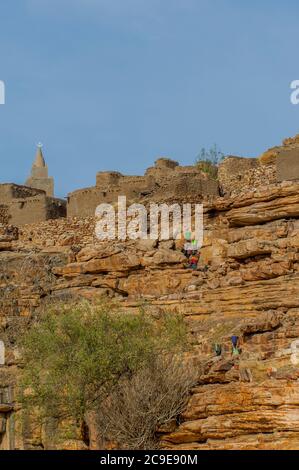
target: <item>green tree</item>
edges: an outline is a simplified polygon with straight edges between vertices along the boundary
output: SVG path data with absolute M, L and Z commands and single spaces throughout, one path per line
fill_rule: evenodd
M 38 409 L 42 417 L 53 416 L 59 418 L 71 417 L 83 420 L 88 412 L 97 410 L 113 389 L 121 380 L 130 380 L 133 375 L 150 364 L 154 357 L 168 353 L 175 354 L 182 350 L 186 344 L 186 328 L 181 316 L 173 315 L 162 315 L 159 319 L 155 319 L 149 314 L 141 310 L 138 314 L 120 313 L 116 305 L 92 305 L 86 302 L 75 305 L 59 305 L 49 308 L 30 329 L 21 340 L 23 364 L 20 399 L 24 407 Z

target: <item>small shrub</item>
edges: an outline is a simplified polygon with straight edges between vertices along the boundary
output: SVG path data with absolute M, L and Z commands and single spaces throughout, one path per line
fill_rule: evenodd
M 203 172 L 209 175 L 213 179 L 218 179 L 218 167 L 219 163 L 224 159 L 224 155 L 218 148 L 216 144 L 208 150 L 202 148 L 196 160 L 196 166 Z

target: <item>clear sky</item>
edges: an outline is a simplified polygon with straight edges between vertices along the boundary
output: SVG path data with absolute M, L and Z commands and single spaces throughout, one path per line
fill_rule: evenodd
M 6 83 L 6 104 L 0 107 L 0 181 L 23 183 L 28 175 L 35 152 L 35 144 L 40 141 L 44 143 L 44 153 L 51 175 L 55 177 L 57 195 L 62 196 L 75 189 L 94 185 L 96 172 L 102 170 L 116 170 L 129 174 L 141 174 L 159 156 L 168 156 L 186 164 L 192 164 L 201 148 L 217 143 L 225 154 L 256 156 L 267 148 L 280 143 L 283 138 L 299 133 L 299 107 L 290 103 L 290 82 L 299 78 L 298 55 L 299 33 L 299 2 L 295 0 L 15 0 L 0 0 L 0 79 Z

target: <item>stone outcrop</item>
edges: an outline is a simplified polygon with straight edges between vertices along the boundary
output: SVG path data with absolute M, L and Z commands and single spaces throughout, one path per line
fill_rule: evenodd
M 135 311 L 145 301 L 156 314 L 166 311 L 183 313 L 189 328 L 192 347 L 190 358 L 198 366 L 198 384 L 192 391 L 188 405 L 179 420 L 159 429 L 162 448 L 174 449 L 299 449 L 299 369 L 294 348 L 299 337 L 299 182 L 279 184 L 249 192 L 239 197 L 217 198 L 205 204 L 205 234 L 198 271 L 186 269 L 186 260 L 179 241 L 153 241 L 99 242 L 94 237 L 94 219 L 59 219 L 22 227 L 18 230 L 11 226 L 2 226 L 0 233 L 0 309 L 1 339 L 5 345 L 5 364 L 0 367 L 0 437 L 0 448 L 47 448 L 54 445 L 46 431 L 33 425 L 27 416 L 25 433 L 22 415 L 13 393 L 21 360 L 16 344 L 16 337 L 45 303 L 76 298 L 95 299 L 105 297 L 116 299 L 123 311 Z M 86 448 L 79 434 L 56 445 L 60 448 Z M 230 338 L 232 334 L 239 336 L 242 352 L 240 356 L 231 356 Z M 212 347 L 214 343 L 222 344 L 222 356 L 216 356 Z
M 142 177 L 125 177 L 116 172 L 99 173 L 95 190 L 108 202 L 112 202 L 131 180 L 129 202 L 204 202 L 204 241 L 197 271 L 188 269 L 181 240 L 135 240 L 101 242 L 94 237 L 95 221 L 93 216 L 51 219 L 16 227 L 12 221 L 8 197 L 0 205 L 0 449 L 86 449 L 87 445 L 77 428 L 67 439 L 53 440 L 53 432 L 62 426 L 64 430 L 68 423 L 59 423 L 54 419 L 46 426 L 41 426 L 21 410 L 15 393 L 22 361 L 16 339 L 48 303 L 78 299 L 94 300 L 104 298 L 113 299 L 118 302 L 120 311 L 137 311 L 144 303 L 157 317 L 164 312 L 182 312 L 188 326 L 191 349 L 187 356 L 198 368 L 198 379 L 185 410 L 178 419 L 158 429 L 161 445 L 164 449 L 299 449 L 299 340 L 299 180 L 278 182 L 276 161 L 285 154 L 278 148 L 258 161 L 250 159 L 241 162 L 231 157 L 223 162 L 219 170 L 219 180 L 222 185 L 222 198 L 218 194 L 218 183 L 191 167 L 181 167 L 171 160 L 162 159 Z M 19 202 L 40 197 L 41 191 L 12 185 L 0 188 L 6 198 L 6 191 L 17 191 Z M 69 202 L 77 213 L 79 200 L 86 202 L 86 215 L 97 199 L 89 201 L 90 191 Z M 241 354 L 237 356 L 231 354 L 231 335 L 239 336 Z M 284 142 L 283 149 L 296 150 L 299 141 L 295 138 Z M 213 348 L 215 342 L 223 347 L 221 356 L 216 355 Z M 204 187 L 208 193 L 203 197 Z

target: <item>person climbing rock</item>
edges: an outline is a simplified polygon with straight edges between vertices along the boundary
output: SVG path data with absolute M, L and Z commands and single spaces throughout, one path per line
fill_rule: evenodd
M 217 356 L 221 356 L 222 352 L 222 348 L 220 344 L 217 343 L 213 345 L 213 347 L 214 351 Z
M 199 253 L 198 255 L 197 251 L 193 251 L 190 256 L 189 259 L 189 268 L 196 270 L 198 265 L 199 259 Z
M 188 259 L 191 254 L 192 247 L 191 242 L 191 235 L 192 237 L 191 231 L 188 231 L 184 233 L 183 241 L 183 245 L 181 250 L 184 255 L 184 257 L 185 255 Z
M 238 346 L 239 342 L 239 340 L 238 336 L 233 336 L 231 337 L 232 347 L 232 355 L 235 356 L 239 356 L 241 352 Z

